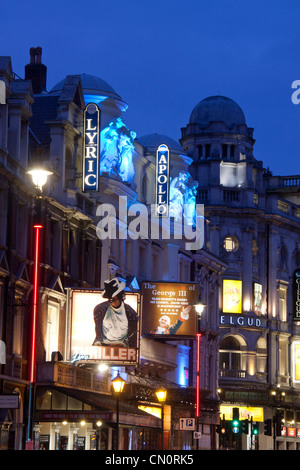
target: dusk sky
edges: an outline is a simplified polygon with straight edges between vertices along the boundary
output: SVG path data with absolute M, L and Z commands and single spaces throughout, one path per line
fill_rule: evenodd
M 178 140 L 181 136 L 181 128 L 186 126 L 192 111 L 199 101 L 211 95 L 224 95 L 236 101 L 244 111 L 247 125 L 254 128 L 254 156 L 276 175 L 300 174 L 300 104 L 296 105 L 292 103 L 292 83 L 300 78 L 300 0 L 254 0 L 250 1 L 240 0 L 158 0 L 113 0 L 109 2 L 100 0 L 54 0 L 47 2 L 32 0 L 1 0 L 0 55 L 11 56 L 14 73 L 24 79 L 24 67 L 29 61 L 29 47 L 42 46 L 42 61 L 47 67 L 47 91 L 67 75 L 85 73 L 95 75 L 107 81 L 129 106 L 124 116 L 125 124 L 137 133 L 137 137 L 157 132 Z

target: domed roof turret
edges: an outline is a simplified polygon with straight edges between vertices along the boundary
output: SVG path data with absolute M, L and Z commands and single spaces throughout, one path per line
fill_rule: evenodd
M 121 98 L 111 86 L 105 81 L 99 77 L 83 73 L 84 74 L 80 74 L 82 85 L 84 95 L 101 95 L 113 98 L 120 100 Z M 56 93 L 62 90 L 65 79 L 61 79 L 51 90 L 50 93 Z
M 244 114 L 240 106 L 233 100 L 224 96 L 217 95 L 206 98 L 199 102 L 193 110 L 190 117 L 189 124 L 196 124 L 201 127 L 206 128 L 211 122 L 223 122 L 229 129 L 236 125 L 245 125 L 246 122 Z

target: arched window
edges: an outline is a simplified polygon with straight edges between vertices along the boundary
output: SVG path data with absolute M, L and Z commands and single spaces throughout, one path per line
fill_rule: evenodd
M 222 340 L 220 345 L 219 358 L 219 366 L 221 370 L 241 370 L 241 351 L 240 344 L 238 340 L 232 336 L 228 336 Z

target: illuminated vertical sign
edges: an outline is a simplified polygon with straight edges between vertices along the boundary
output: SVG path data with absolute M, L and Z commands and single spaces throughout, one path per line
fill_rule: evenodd
M 156 160 L 156 206 L 155 215 L 158 216 L 160 215 L 164 217 L 168 217 L 169 191 L 169 148 L 165 144 L 161 144 L 157 149 Z
M 230 313 L 242 313 L 242 281 L 234 280 L 223 280 L 223 312 Z
M 294 321 L 300 321 L 300 269 L 298 269 L 294 271 L 294 280 L 293 284 L 294 298 Z
M 298 383 L 300 382 L 300 342 L 296 341 L 292 345 L 292 352 L 293 352 L 292 356 L 293 366 L 293 382 Z
M 100 124 L 100 111 L 97 105 L 93 103 L 89 103 L 84 110 L 84 125 L 83 148 L 83 191 L 98 191 L 99 175 L 99 160 L 100 138 L 100 134 L 99 130 Z
M 257 313 L 261 313 L 262 309 L 262 285 L 257 283 L 254 283 L 253 288 L 254 307 L 254 312 Z

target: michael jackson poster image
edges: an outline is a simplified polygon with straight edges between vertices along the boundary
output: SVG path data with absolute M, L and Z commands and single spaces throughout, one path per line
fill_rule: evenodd
M 71 358 L 72 362 L 93 360 L 106 361 L 112 364 L 136 364 L 138 360 L 139 338 L 139 294 L 124 291 L 125 287 L 125 282 L 115 279 L 104 281 L 104 291 L 94 290 L 76 290 L 72 291 L 71 305 L 72 305 L 72 326 L 71 349 Z

